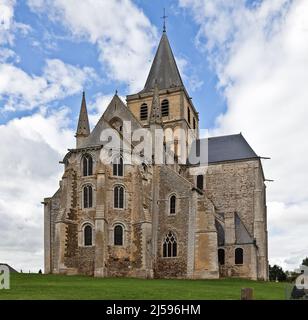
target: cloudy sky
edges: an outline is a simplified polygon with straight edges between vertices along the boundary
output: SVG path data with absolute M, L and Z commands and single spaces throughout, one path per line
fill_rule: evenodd
M 277 263 L 288 269 L 294 269 L 308 253 L 308 124 L 308 0 L 158 0 L 154 1 L 140 0 L 0 0 L 0 141 L 0 262 L 8 262 L 18 269 L 36 271 L 43 266 L 43 208 L 40 202 L 55 192 L 63 169 L 59 163 L 68 148 L 74 147 L 74 137 L 82 90 L 86 91 L 92 127 L 117 89 L 124 96 L 142 89 L 161 34 L 163 6 L 168 11 L 167 32 L 186 86 L 200 114 L 202 128 L 209 128 L 211 135 L 229 134 L 241 132 L 259 155 L 272 158 L 263 161 L 266 178 L 275 180 L 267 183 L 269 246 L 270 264 Z

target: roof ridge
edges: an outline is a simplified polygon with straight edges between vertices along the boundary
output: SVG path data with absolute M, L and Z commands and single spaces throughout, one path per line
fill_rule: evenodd
M 242 134 L 241 132 L 237 134 L 227 134 L 216 136 L 206 137 L 203 139 L 212 139 L 224 137 L 237 136 L 243 135 Z

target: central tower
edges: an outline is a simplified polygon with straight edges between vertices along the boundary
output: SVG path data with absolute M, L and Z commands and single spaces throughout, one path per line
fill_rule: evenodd
M 184 129 L 188 138 L 187 144 L 190 145 L 188 132 L 190 128 L 194 138 L 198 138 L 199 134 L 199 119 L 198 114 L 184 85 L 178 68 L 174 56 L 165 30 L 164 30 L 147 79 L 144 87 L 138 94 L 127 95 L 127 106 L 134 115 L 141 123 L 145 127 L 149 127 L 150 123 L 153 105 L 152 104 L 154 92 L 158 92 L 160 108 L 161 124 L 164 130 L 168 128 L 172 129 L 176 139 L 177 129 Z

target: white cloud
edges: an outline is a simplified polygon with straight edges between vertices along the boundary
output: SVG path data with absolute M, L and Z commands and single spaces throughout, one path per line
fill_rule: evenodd
M 13 0 L 0 0 L 0 44 L 7 43 L 12 43 L 13 41 L 13 37 L 10 31 L 12 27 L 13 22 L 14 12 L 15 1 Z
M 12 50 L 8 48 L 1 48 L 0 51 L 0 63 L 4 63 L 8 62 L 9 59 L 13 60 L 13 61 L 18 63 L 20 60 L 19 56 L 17 56 L 15 52 Z
M 304 0 L 289 1 L 285 0 L 263 1 L 249 7 L 245 1 L 179 0 L 180 6 L 191 11 L 196 22 L 200 26 L 196 44 L 201 48 L 206 50 L 219 79 L 219 87 L 225 96 L 228 107 L 226 113 L 220 115 L 217 119 L 216 127 L 211 130 L 213 134 L 227 134 L 241 131 L 258 154 L 262 156 L 269 156 L 273 159 L 264 161 L 265 174 L 276 181 L 268 186 L 268 204 L 270 255 L 271 261 L 282 261 L 285 267 L 293 268 L 302 261 L 292 262 L 295 251 L 307 256 L 308 235 L 304 230 L 308 228 L 308 221 L 302 217 L 308 214 L 307 207 L 308 191 L 307 187 L 308 127 L 306 123 L 308 116 L 307 102 L 308 98 L 308 40 L 308 2 Z M 288 225 L 292 219 L 292 230 L 281 228 L 281 224 Z M 278 215 L 279 219 L 271 218 Z
M 128 0 L 108 1 L 110 0 L 86 0 L 82 1 L 66 0 L 28 0 L 28 4 L 33 11 L 47 14 L 49 18 L 57 23 L 62 23 L 76 38 L 85 40 L 97 45 L 99 52 L 99 58 L 106 69 L 106 75 L 115 80 L 129 84 L 130 91 L 133 92 L 142 89 L 149 69 L 152 56 L 152 51 L 157 42 L 157 37 L 156 30 L 151 24 L 149 20 L 144 14 L 132 1 Z
M 35 271 L 43 267 L 43 209 L 41 203 L 44 197 L 51 196 L 56 190 L 63 169 L 59 163 L 69 146 L 73 147 L 73 133 L 68 126 L 68 109 L 64 108 L 52 114 L 47 114 L 40 112 L 28 117 L 13 120 L 6 124 L 0 126 L 0 133 L 3 147 L 1 151 L 0 166 L 4 169 L 0 173 L 0 215 L 1 219 L 0 230 L 1 239 L 0 244 L 0 262 L 6 262 L 19 269 Z
M 93 128 L 97 123 L 107 108 L 111 101 L 114 95 L 115 94 L 102 94 L 100 93 L 93 97 L 95 98 L 88 104 L 88 110 L 90 126 Z M 123 96 L 119 96 L 122 101 L 125 101 L 126 98 Z
M 4 100 L 4 110 L 15 110 L 32 109 L 38 106 L 58 100 L 82 91 L 83 88 L 86 83 L 96 78 L 96 75 L 93 69 L 87 67 L 81 68 L 66 64 L 63 61 L 56 59 L 47 60 L 41 76 L 30 75 L 12 64 L 5 63 L 0 65 L 0 100 Z
M 15 21 L 14 16 L 14 9 L 16 4 L 16 0 L 0 0 L 0 45 L 8 44 L 13 45 L 15 38 L 15 32 L 19 31 L 22 34 L 26 35 L 32 28 L 28 25 Z

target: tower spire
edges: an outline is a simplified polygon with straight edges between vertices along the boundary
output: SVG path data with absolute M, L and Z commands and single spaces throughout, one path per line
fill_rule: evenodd
M 90 128 L 89 124 L 87 108 L 86 105 L 85 93 L 83 90 L 81 106 L 80 111 L 79 117 L 76 134 L 75 136 L 77 139 L 77 147 L 78 147 L 83 139 L 84 138 L 90 135 Z
M 163 32 L 159 45 L 157 50 L 149 73 L 143 90 L 141 92 L 151 92 L 154 87 L 154 81 L 157 80 L 159 89 L 166 89 L 184 86 L 170 45 L 166 32 Z

